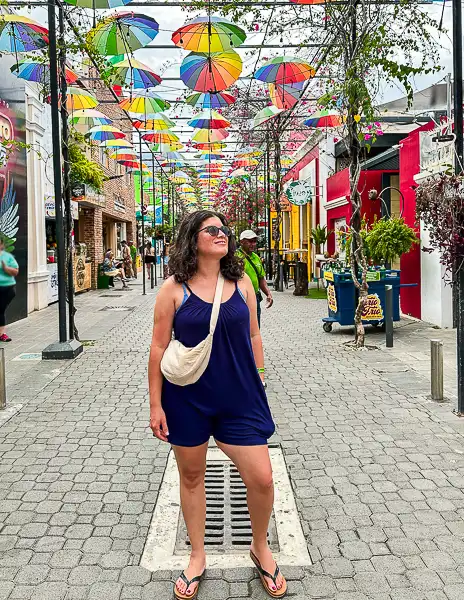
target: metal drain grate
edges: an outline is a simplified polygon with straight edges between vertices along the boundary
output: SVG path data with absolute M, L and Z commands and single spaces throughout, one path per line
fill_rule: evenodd
M 103 298 L 116 298 L 123 297 L 123 295 L 121 294 L 103 294 L 98 297 Z
M 228 461 L 219 462 L 215 461 L 207 461 L 205 481 L 206 497 L 206 520 L 205 543 L 209 552 L 218 553 L 241 553 L 250 546 L 252 539 L 252 532 L 246 497 L 246 488 L 235 466 Z M 184 518 L 180 514 L 176 542 L 175 552 L 180 554 L 189 552 L 190 544 Z M 272 550 L 277 552 L 279 548 L 274 515 L 272 515 L 268 533 L 269 544 Z
M 113 311 L 117 312 L 128 311 L 133 311 L 135 307 L 121 306 L 107 306 L 99 310 L 102 311 Z

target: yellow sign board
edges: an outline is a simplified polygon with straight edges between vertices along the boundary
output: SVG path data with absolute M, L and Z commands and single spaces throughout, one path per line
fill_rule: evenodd
M 333 272 L 329 271 L 325 271 L 324 274 L 324 279 L 328 281 L 334 281 L 334 276 Z
M 328 306 L 329 310 L 335 313 L 337 312 L 338 308 L 336 296 L 335 286 L 333 284 L 329 284 L 327 288 L 327 292 Z
M 377 294 L 369 294 L 365 303 L 362 315 L 362 320 L 366 321 L 373 320 L 380 321 L 384 319 L 384 315 L 380 299 Z

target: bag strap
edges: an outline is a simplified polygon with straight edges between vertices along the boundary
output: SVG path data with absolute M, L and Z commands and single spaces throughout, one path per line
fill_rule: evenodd
M 262 278 L 257 269 L 255 265 L 247 254 L 243 253 L 245 258 L 253 268 L 257 276 L 259 282 L 260 278 L 261 280 Z
M 210 334 L 214 334 L 215 329 L 217 322 L 221 303 L 222 295 L 224 284 L 224 278 L 221 272 L 219 272 L 216 288 L 213 305 L 210 322 Z

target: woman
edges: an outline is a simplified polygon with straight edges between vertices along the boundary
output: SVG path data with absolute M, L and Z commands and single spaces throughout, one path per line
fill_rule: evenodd
M 153 249 L 152 244 L 149 240 L 146 244 L 144 251 L 144 256 L 154 256 L 154 247 Z M 150 259 L 148 263 L 145 259 L 146 273 L 147 271 L 147 278 L 150 279 L 151 268 L 151 264 L 153 264 Z
M 105 255 L 105 258 L 103 264 L 103 271 L 107 277 L 120 277 L 123 287 L 124 288 L 128 288 L 127 282 L 123 268 L 119 268 L 115 266 L 114 259 L 114 255 L 112 251 L 108 250 Z
M 132 260 L 131 251 L 125 239 L 121 243 L 121 251 L 122 255 L 123 267 L 125 274 L 126 278 L 129 279 L 133 277 L 132 266 Z
M 259 571 L 264 587 L 270 596 L 280 598 L 286 593 L 286 583 L 273 558 L 267 542 L 267 530 L 273 504 L 273 482 L 267 440 L 275 431 L 264 389 L 264 361 L 262 343 L 257 320 L 256 296 L 250 279 L 243 272 L 243 266 L 235 256 L 236 246 L 224 217 L 214 212 L 204 210 L 188 214 L 181 223 L 175 247 L 171 252 L 169 267 L 172 275 L 163 285 L 156 299 L 154 328 L 149 364 L 150 410 L 150 426 L 156 438 L 171 443 L 174 450 L 180 475 L 181 504 L 191 544 L 190 563 L 174 585 L 174 596 L 181 600 L 196 597 L 200 581 L 206 566 L 204 541 L 206 506 L 204 481 L 208 440 L 213 435 L 219 448 L 235 463 L 247 488 L 247 496 L 253 534 L 250 554 Z M 211 356 L 207 369 L 196 383 L 182 387 L 174 385 L 163 378 L 160 368 L 160 362 L 174 330 L 176 339 L 188 347 L 194 347 L 208 335 L 213 300 L 220 271 L 225 279 L 221 306 L 214 336 Z
M 0 342 L 11 342 L 11 338 L 6 333 L 5 329 L 6 323 L 5 312 L 8 306 L 14 298 L 16 293 L 16 282 L 15 278 L 18 274 L 19 270 L 18 264 L 13 255 L 5 251 L 5 246 L 4 239 L 0 238 Z

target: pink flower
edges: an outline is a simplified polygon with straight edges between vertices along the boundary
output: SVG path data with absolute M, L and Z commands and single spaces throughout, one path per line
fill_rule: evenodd
M 378 122 L 374 122 L 375 127 L 380 128 L 381 126 L 382 125 Z
M 364 136 L 364 140 L 367 140 L 365 141 L 372 139 L 373 136 L 371 134 L 367 134 L 367 132 Z
M 376 131 L 376 135 L 378 136 L 382 136 L 384 134 L 382 130 L 381 131 L 380 129 Z
M 371 130 L 373 126 L 371 125 L 367 125 L 367 129 L 370 131 Z

